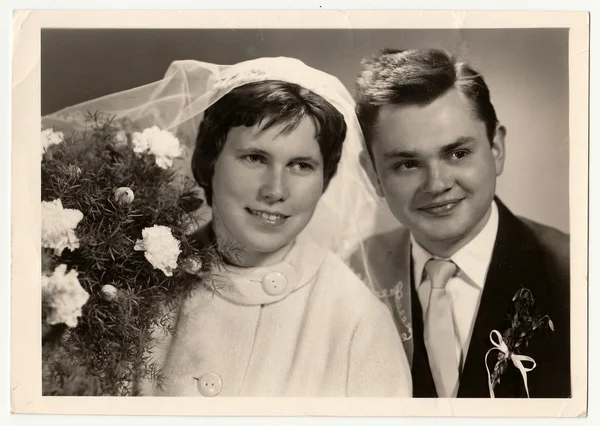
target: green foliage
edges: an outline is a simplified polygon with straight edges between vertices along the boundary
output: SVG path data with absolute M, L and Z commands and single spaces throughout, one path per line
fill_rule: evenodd
M 60 257 L 45 249 L 42 261 L 43 272 L 50 273 L 57 264 L 66 264 L 68 268 L 77 270 L 80 283 L 90 296 L 76 329 L 68 329 L 61 325 L 52 326 L 44 325 L 43 348 L 43 394 L 48 395 L 131 395 L 134 381 L 145 376 L 160 377 L 160 371 L 148 361 L 148 351 L 152 348 L 151 331 L 157 327 L 171 333 L 167 308 L 201 282 L 197 276 L 191 276 L 178 267 L 169 278 L 149 263 L 141 251 L 134 251 L 136 240 L 141 239 L 143 228 L 161 225 L 171 228 L 173 236 L 180 241 L 179 266 L 189 259 L 199 260 L 206 275 L 221 258 L 212 247 L 198 248 L 187 234 L 197 225 L 193 210 L 203 203 L 195 195 L 194 183 L 173 171 L 158 168 L 152 155 L 134 153 L 129 134 L 127 143 L 115 137 L 123 126 L 97 114 L 87 117 L 89 124 L 85 131 L 70 132 L 62 143 L 50 146 L 43 157 L 41 166 L 42 202 L 60 199 L 64 208 L 80 210 L 84 215 L 75 232 L 80 242 L 79 249 L 72 251 L 65 249 Z M 120 187 L 129 187 L 136 196 L 129 205 L 115 201 L 113 191 Z M 103 298 L 100 289 L 108 283 L 119 289 L 117 299 L 109 302 Z

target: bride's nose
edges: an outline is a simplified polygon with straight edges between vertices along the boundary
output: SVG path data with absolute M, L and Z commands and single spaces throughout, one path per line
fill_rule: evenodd
M 286 182 L 285 169 L 277 167 L 273 167 L 265 174 L 264 179 L 259 190 L 259 197 L 266 202 L 272 203 L 285 201 L 289 196 L 289 189 Z

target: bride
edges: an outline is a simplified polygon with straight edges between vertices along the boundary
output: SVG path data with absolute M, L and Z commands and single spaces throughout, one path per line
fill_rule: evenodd
M 192 61 L 174 61 L 162 81 L 71 107 L 45 119 L 48 126 L 81 109 L 98 110 L 171 131 L 194 145 L 192 160 L 181 164 L 184 171 L 193 175 L 212 210 L 212 219 L 193 234 L 198 245 L 217 244 L 227 261 L 216 269 L 211 287 L 201 287 L 181 300 L 172 318 L 174 336 L 156 332 L 150 356 L 163 372 L 161 381 L 143 380 L 137 384 L 141 395 L 176 396 L 362 396 L 410 397 L 411 391 L 410 369 L 390 312 L 341 260 L 356 250 L 369 227 L 377 220 L 372 211 L 374 197 L 364 183 L 359 164 L 362 136 L 354 112 L 354 102 L 340 81 L 295 59 L 279 57 L 252 60 L 228 66 Z M 235 257 L 227 254 L 226 247 L 238 247 Z

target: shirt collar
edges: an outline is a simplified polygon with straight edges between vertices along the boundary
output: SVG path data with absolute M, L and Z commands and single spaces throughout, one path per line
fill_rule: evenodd
M 494 200 L 491 205 L 491 212 L 487 223 L 477 236 L 467 244 L 456 252 L 449 258 L 459 267 L 460 273 L 464 273 L 478 288 L 483 289 L 488 269 L 490 263 L 497 234 L 499 220 L 498 209 Z M 422 281 L 424 266 L 429 259 L 436 257 L 416 242 L 411 232 L 411 248 L 413 261 L 414 273 L 415 287 L 418 288 Z

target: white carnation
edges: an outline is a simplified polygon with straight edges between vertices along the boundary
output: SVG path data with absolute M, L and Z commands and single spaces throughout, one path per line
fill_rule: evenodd
M 166 276 L 172 276 L 172 270 L 177 267 L 177 260 L 180 253 L 181 253 L 179 241 L 173 236 L 170 228 L 163 226 L 154 225 L 153 227 L 143 229 L 142 234 L 143 240 L 137 240 L 134 250 L 145 251 L 145 257 L 151 263 L 154 268 L 162 270 Z
M 45 153 L 48 147 L 63 142 L 64 138 L 64 134 L 61 132 L 56 132 L 51 129 L 46 129 L 41 132 L 41 141 L 42 153 Z
M 156 163 L 161 168 L 166 169 L 172 166 L 173 159 L 182 155 L 182 151 L 179 139 L 169 132 L 160 130 L 156 125 L 146 129 L 142 132 L 134 132 L 132 136 L 132 142 L 135 152 L 141 154 L 146 153 L 154 154 Z
M 51 276 L 42 275 L 42 299 L 43 305 L 46 311 L 46 322 L 51 325 L 63 323 L 72 328 L 77 326 L 78 319 L 82 314 L 82 308 L 89 298 L 89 294 L 82 288 L 78 279 L 78 274 L 75 270 L 71 270 L 66 274 L 67 265 L 61 264 L 54 271 Z
M 55 255 L 61 255 L 63 250 L 67 248 L 71 251 L 79 247 L 79 241 L 74 231 L 78 224 L 83 218 L 82 212 L 75 209 L 64 209 L 60 199 L 56 199 L 51 202 L 42 201 L 41 215 L 42 219 L 42 225 L 41 229 L 42 239 L 42 247 L 55 249 Z

